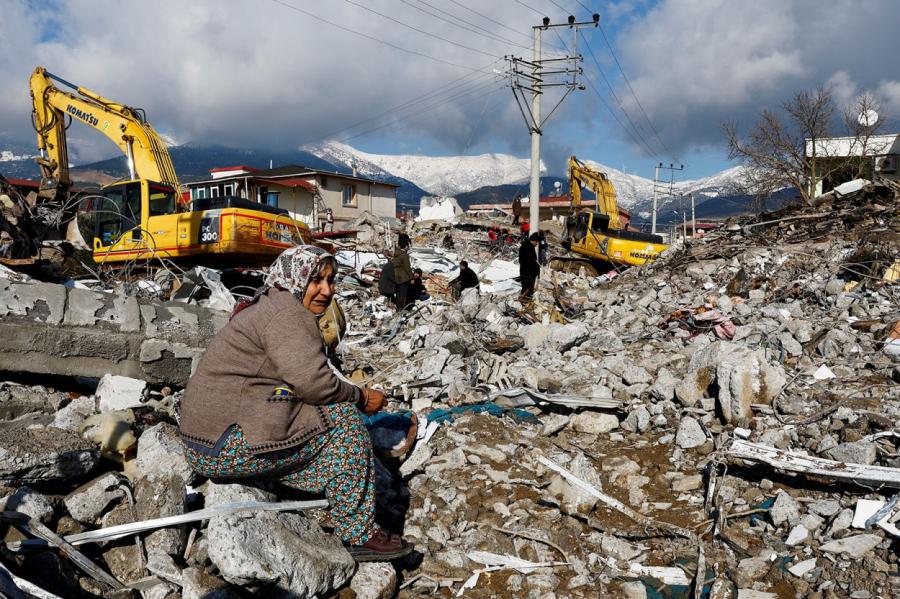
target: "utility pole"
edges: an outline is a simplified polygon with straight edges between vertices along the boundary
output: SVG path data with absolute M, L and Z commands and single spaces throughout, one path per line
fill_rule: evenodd
M 532 60 L 528 61 L 512 56 L 506 57 L 510 65 L 509 70 L 510 86 L 529 131 L 531 139 L 531 158 L 529 200 L 529 223 L 531 232 L 539 232 L 540 170 L 540 143 L 543 127 L 570 93 L 576 89 L 584 90 L 586 86 L 578 83 L 578 76 L 582 74 L 582 69 L 578 64 L 584 59 L 578 54 L 569 55 L 560 58 L 542 59 L 542 32 L 560 28 L 570 28 L 574 35 L 573 47 L 577 47 L 577 30 L 586 27 L 597 27 L 599 23 L 599 14 L 594 14 L 590 22 L 576 22 L 574 16 L 570 15 L 566 24 L 551 24 L 548 17 L 543 18 L 542 24 L 533 27 L 534 41 Z M 541 111 L 541 98 L 544 88 L 563 87 L 566 91 L 547 116 L 542 118 Z M 531 94 L 530 109 L 526 94 Z M 560 66 L 550 69 L 554 62 Z
M 675 167 L 672 163 L 667 167 L 660 162 L 655 166 L 655 170 L 653 188 L 653 203 L 651 227 L 651 233 L 656 235 L 657 206 L 658 196 L 661 191 L 666 191 L 668 197 L 674 196 L 674 181 L 675 171 L 683 171 L 685 165 L 680 165 L 680 167 Z M 660 170 L 666 170 L 670 171 L 670 179 L 667 181 L 661 180 L 659 176 Z
M 690 193 L 691 201 L 692 223 L 692 238 L 696 238 L 696 228 L 695 205 L 695 193 Z

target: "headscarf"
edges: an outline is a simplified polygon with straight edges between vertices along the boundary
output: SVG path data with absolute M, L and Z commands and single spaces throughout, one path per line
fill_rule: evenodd
M 273 287 L 287 290 L 302 303 L 309 283 L 321 270 L 325 264 L 331 263 L 336 268 L 334 256 L 322 248 L 310 245 L 300 245 L 288 249 L 281 253 L 271 265 L 264 280 L 264 284 L 256 291 L 252 300 L 242 302 L 235 307 L 232 318 L 244 309 L 257 302 L 260 297 Z

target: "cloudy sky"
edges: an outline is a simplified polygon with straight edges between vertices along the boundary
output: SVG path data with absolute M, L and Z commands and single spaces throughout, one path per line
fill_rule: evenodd
M 570 11 L 580 20 L 590 20 L 588 8 L 600 14 L 604 35 L 592 27 L 577 38 L 577 51 L 583 55 L 585 90 L 570 95 L 548 125 L 544 137 L 544 158 L 557 171 L 570 153 L 650 177 L 657 161 L 684 163 L 686 178 L 704 176 L 728 166 L 719 126 L 724 119 L 750 124 L 762 107 L 774 105 L 798 90 L 829 84 L 839 100 L 848 102 L 863 89 L 877 92 L 890 129 L 900 130 L 900 67 L 895 60 L 900 4 L 897 0 L 754 0 L 619 0 L 265 0 L 0 0 L 0 90 L 0 143 L 33 143 L 27 80 L 36 65 L 120 102 L 144 108 L 153 126 L 177 142 L 287 148 L 336 138 L 369 152 L 439 154 L 508 152 L 527 157 L 529 140 L 524 121 L 502 76 L 505 54 L 531 57 L 530 29 L 544 15 L 563 23 Z M 70 130 L 70 145 L 82 161 L 115 156 L 116 148 L 77 123 Z M 576 40 L 569 30 L 544 35 L 548 54 L 558 54 Z M 545 112 L 557 98 L 550 92 L 544 100 Z

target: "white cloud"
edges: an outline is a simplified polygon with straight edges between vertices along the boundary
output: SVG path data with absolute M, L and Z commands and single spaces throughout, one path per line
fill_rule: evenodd
M 897 68 L 887 56 L 896 45 L 897 25 L 900 21 L 900 2 L 889 0 L 871 0 L 863 3 L 841 0 L 825 3 L 814 0 L 757 0 L 749 3 L 726 0 L 663 0 L 655 8 L 623 30 L 617 38 L 627 72 L 641 102 L 667 142 L 673 149 L 688 150 L 706 143 L 721 143 L 720 122 L 733 119 L 746 124 L 755 121 L 758 111 L 765 106 L 774 106 L 801 89 L 812 89 L 831 80 L 839 100 L 852 100 L 856 92 L 874 88 Z M 643 118 L 626 88 L 619 92 L 635 118 Z
M 26 139 L 30 130 L 30 103 L 27 85 L 30 72 L 37 65 L 117 101 L 144 108 L 156 129 L 178 140 L 253 146 L 293 147 L 379 113 L 470 73 L 466 70 L 407 54 L 346 32 L 271 1 L 217 0 L 129 0 L 67 0 L 51 10 L 36 11 L 30 0 L 7 0 L 0 26 L 0 121 L 4 130 Z M 345 2 L 284 1 L 385 41 L 451 62 L 481 69 L 493 59 L 415 32 Z M 487 86 L 409 121 L 384 130 L 444 138 L 448 146 L 459 145 L 469 138 L 468 121 L 481 110 Z M 421 13 L 395 0 L 374 0 L 364 4 L 430 32 L 498 56 L 525 49 L 496 42 Z M 464 3 L 522 32 L 518 35 L 449 5 L 446 9 L 526 46 L 534 17 L 513 2 L 487 6 L 468 0 Z M 475 131 L 482 136 L 517 124 L 510 112 Z M 497 86 L 507 104 L 512 94 Z

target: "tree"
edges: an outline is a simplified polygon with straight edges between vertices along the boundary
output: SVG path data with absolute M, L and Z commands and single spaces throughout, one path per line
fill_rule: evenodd
M 748 168 L 746 188 L 748 192 L 763 198 L 785 187 L 795 188 L 806 205 L 816 196 L 817 183 L 852 166 L 858 174 L 863 172 L 865 161 L 858 157 L 872 154 L 871 141 L 880 125 L 857 117 L 875 108 L 875 98 L 869 93 L 861 95 L 852 106 L 843 112 L 843 119 L 837 119 L 838 111 L 829 88 L 820 86 L 813 92 L 801 91 L 780 105 L 780 113 L 767 108 L 762 110 L 758 122 L 745 138 L 740 137 L 736 123 L 724 123 L 722 128 L 728 142 L 730 159 L 739 161 Z M 823 139 L 840 136 L 846 137 L 843 144 L 823 143 Z

